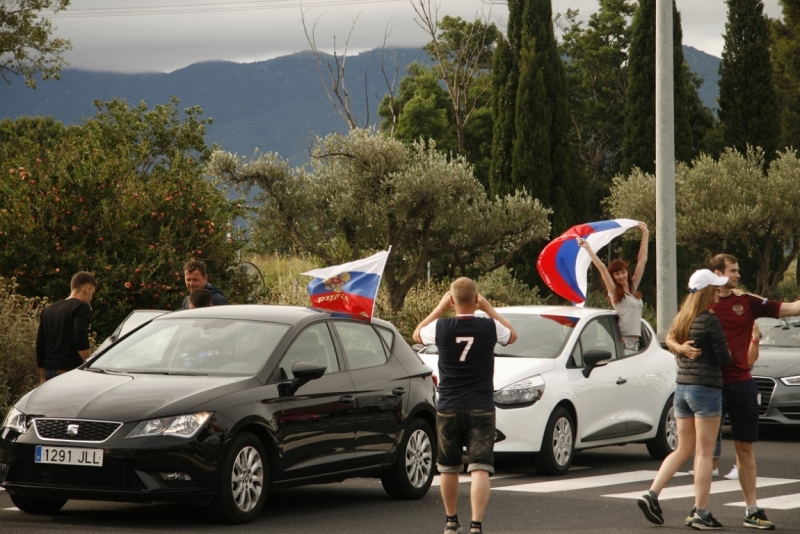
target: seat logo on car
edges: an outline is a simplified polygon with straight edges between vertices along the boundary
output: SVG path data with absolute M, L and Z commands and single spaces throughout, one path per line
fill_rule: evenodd
M 77 424 L 69 424 L 67 427 L 66 434 L 70 436 L 77 436 L 79 431 L 79 425 Z

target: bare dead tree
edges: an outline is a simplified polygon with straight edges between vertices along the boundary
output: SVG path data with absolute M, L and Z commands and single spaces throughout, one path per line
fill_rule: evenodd
M 489 30 L 494 26 L 488 24 L 474 25 L 479 31 L 465 34 L 460 47 L 455 50 L 450 49 L 440 40 L 438 14 L 439 4 L 433 0 L 411 0 L 411 4 L 417 15 L 415 21 L 431 38 L 430 49 L 437 62 L 440 77 L 444 83 L 452 104 L 457 135 L 458 152 L 463 154 L 465 138 L 465 128 L 472 114 L 481 104 L 491 87 L 487 84 L 479 90 L 471 91 L 478 72 L 485 68 L 479 57 L 486 44 Z

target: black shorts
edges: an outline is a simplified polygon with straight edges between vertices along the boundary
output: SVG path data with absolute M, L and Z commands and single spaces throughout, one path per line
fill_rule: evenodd
M 759 415 L 758 394 L 758 387 L 754 379 L 740 382 L 723 384 L 723 400 L 724 408 L 728 415 L 734 440 L 745 442 L 758 442 Z
M 469 458 L 467 471 L 483 470 L 493 474 L 494 470 L 493 464 L 494 456 L 493 448 L 495 436 L 495 410 L 468 410 L 447 409 L 437 411 L 436 423 L 437 433 L 437 467 L 440 473 L 459 473 L 463 471 L 462 448 L 465 444 Z

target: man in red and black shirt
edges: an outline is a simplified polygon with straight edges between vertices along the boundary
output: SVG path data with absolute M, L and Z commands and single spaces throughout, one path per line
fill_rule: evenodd
M 730 254 L 718 254 L 712 258 L 709 267 L 719 276 L 728 277 L 728 283 L 720 288 L 720 300 L 712 309 L 722 325 L 732 357 L 731 365 L 722 369 L 724 383 L 723 388 L 723 404 L 729 418 L 735 447 L 738 476 L 747 507 L 745 512 L 744 526 L 768 530 L 774 529 L 775 525 L 766 518 L 765 512 L 756 506 L 756 467 L 753 444 L 758 441 L 759 410 L 757 385 L 751 375 L 748 356 L 755 319 L 762 317 L 783 317 L 800 315 L 800 301 L 785 303 L 771 300 L 735 289 L 740 279 L 738 260 Z M 668 341 L 668 345 L 672 351 L 688 357 L 697 357 L 699 352 L 691 346 L 691 342 L 681 345 Z

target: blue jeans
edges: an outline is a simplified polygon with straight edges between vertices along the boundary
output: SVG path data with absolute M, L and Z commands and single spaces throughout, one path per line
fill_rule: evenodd
M 675 416 L 679 418 L 698 417 L 698 418 L 713 417 L 722 417 L 722 390 L 700 385 L 677 384 L 674 400 L 674 408 Z

